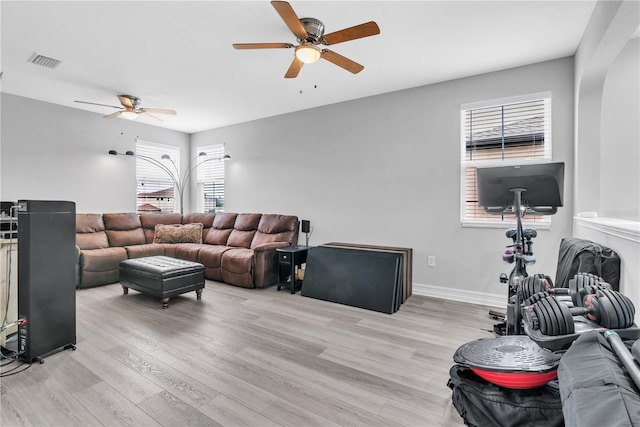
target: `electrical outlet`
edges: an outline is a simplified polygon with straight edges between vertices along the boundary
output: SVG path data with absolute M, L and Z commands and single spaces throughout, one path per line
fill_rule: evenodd
M 435 267 L 436 265 L 436 260 L 435 256 L 428 256 L 427 263 L 428 267 Z

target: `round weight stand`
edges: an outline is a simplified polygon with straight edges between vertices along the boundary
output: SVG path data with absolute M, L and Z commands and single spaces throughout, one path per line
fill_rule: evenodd
M 528 389 L 542 386 L 557 378 L 557 372 L 560 356 L 543 349 L 526 335 L 513 335 L 481 339 L 464 344 L 457 349 L 453 358 L 456 363 L 467 366 L 480 377 L 499 386 L 515 389 Z

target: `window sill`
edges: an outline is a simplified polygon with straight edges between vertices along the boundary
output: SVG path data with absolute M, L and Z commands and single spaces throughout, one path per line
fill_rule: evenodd
M 498 229 L 507 229 L 516 227 L 516 222 L 514 221 L 495 222 L 477 221 L 461 221 L 461 228 L 475 228 Z M 532 228 L 538 230 L 551 230 L 551 222 L 541 223 L 532 223 L 523 221 L 523 228 Z
M 595 218 L 574 217 L 575 224 L 598 231 L 605 234 L 640 243 L 640 222 L 605 217 Z

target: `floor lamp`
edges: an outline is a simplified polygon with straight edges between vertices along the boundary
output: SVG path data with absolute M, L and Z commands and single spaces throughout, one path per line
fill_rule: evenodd
M 119 153 L 115 150 L 110 150 L 107 154 L 114 155 L 122 155 L 136 157 L 154 165 L 162 170 L 170 177 L 178 191 L 180 206 L 180 213 L 183 214 L 183 195 L 189 179 L 193 172 L 202 164 L 212 161 L 223 161 L 230 160 L 231 156 L 227 155 L 221 157 L 209 157 L 206 152 L 201 152 L 189 162 L 191 167 L 183 171 L 182 176 L 178 169 L 177 165 L 173 159 L 167 154 L 163 154 L 159 159 L 144 155 L 136 154 L 132 151 L 127 151 L 123 154 Z

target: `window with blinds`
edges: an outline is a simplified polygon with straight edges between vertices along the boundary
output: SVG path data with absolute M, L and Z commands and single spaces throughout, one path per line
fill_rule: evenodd
M 137 195 L 136 208 L 138 213 L 161 212 L 176 212 L 175 185 L 173 180 L 163 166 L 169 169 L 175 176 L 179 176 L 180 164 L 179 147 L 138 140 L 136 144 L 136 167 Z M 169 155 L 170 159 L 162 159 L 162 155 Z
M 196 164 L 197 192 L 198 196 L 197 203 L 197 211 L 207 213 L 220 212 L 224 212 L 224 199 L 225 187 L 224 183 L 225 173 L 225 162 L 223 158 L 225 154 L 224 144 L 216 144 L 198 148 L 197 151 L 207 153 L 208 160 L 203 160 Z
M 516 102 L 504 102 L 499 104 L 461 110 L 462 146 L 462 199 L 461 217 L 462 223 L 499 223 L 516 220 L 513 215 L 487 215 L 478 204 L 476 170 L 477 166 L 503 166 L 538 162 L 551 159 L 551 98 L 546 96 L 527 100 L 520 99 Z M 531 213 L 526 213 L 523 222 L 546 223 L 550 222 L 550 216 L 544 216 Z

